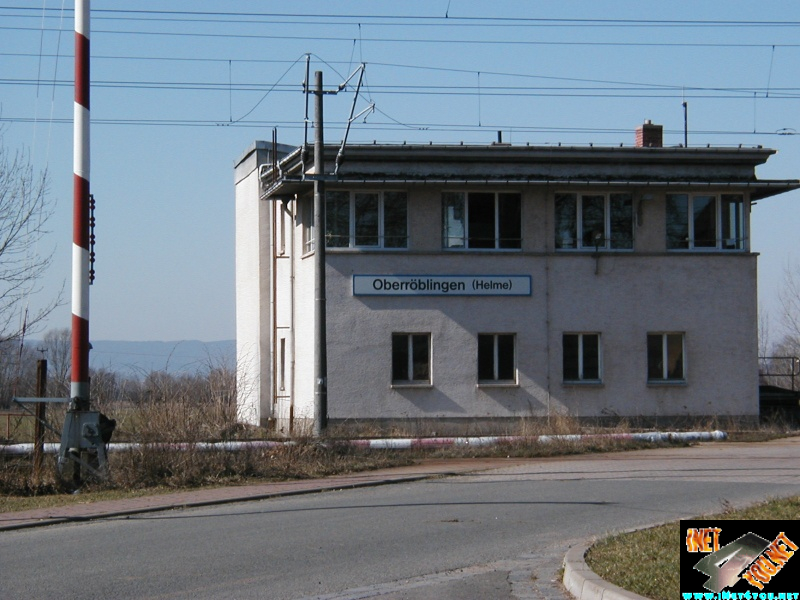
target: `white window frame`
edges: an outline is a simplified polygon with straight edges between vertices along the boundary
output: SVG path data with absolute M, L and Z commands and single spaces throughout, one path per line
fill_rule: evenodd
M 562 382 L 568 384 L 582 383 L 595 384 L 602 383 L 603 379 L 603 364 L 602 337 L 599 332 L 564 332 L 562 335 Z M 564 352 L 564 341 L 567 336 L 573 336 L 578 338 L 578 378 L 567 378 L 564 373 L 563 365 L 566 358 Z M 586 336 L 592 336 L 597 338 L 597 378 L 587 378 L 585 374 L 584 359 L 585 348 L 584 345 L 584 340 Z
M 407 192 L 400 190 L 386 190 L 382 191 L 372 190 L 329 190 L 326 194 L 326 211 L 327 209 L 328 194 L 347 194 L 349 198 L 348 221 L 348 245 L 331 246 L 328 240 L 329 230 L 328 224 L 326 222 L 326 248 L 335 251 L 339 250 L 352 249 L 366 250 L 375 249 L 397 251 L 404 251 L 408 249 L 408 197 Z M 377 224 L 377 244 L 357 244 L 356 219 L 356 206 L 359 196 L 374 195 L 378 202 L 378 211 L 376 216 Z M 385 203 L 387 194 L 400 194 L 404 196 L 405 202 L 405 212 L 406 220 L 405 225 L 404 246 L 386 246 L 386 224 Z M 326 213 L 326 220 L 329 215 Z
M 450 191 L 442 193 L 442 245 L 445 250 L 457 250 L 482 251 L 519 252 L 522 247 L 522 193 L 514 191 L 472 191 Z M 471 194 L 492 194 L 494 198 L 494 244 L 490 247 L 470 247 L 469 216 L 469 198 Z M 517 242 L 515 247 L 502 247 L 504 238 L 501 237 L 501 228 L 500 199 L 502 195 L 514 196 L 518 197 L 520 216 L 518 223 L 518 238 L 508 238 Z M 461 204 L 463 231 L 453 231 L 454 227 L 449 224 L 458 222 L 448 214 L 448 200 L 460 200 Z
M 554 196 L 553 204 L 554 210 L 554 221 L 556 228 L 558 224 L 557 203 L 560 197 L 569 197 L 573 198 L 576 213 L 575 232 L 555 231 L 555 246 L 558 251 L 596 251 L 633 252 L 635 245 L 635 218 L 634 195 L 629 192 L 557 192 Z M 619 247 L 613 237 L 611 206 L 613 196 L 627 196 L 631 203 L 630 220 L 630 247 Z M 584 220 L 583 199 L 590 197 L 603 197 L 603 228 L 602 237 L 597 240 L 593 239 L 591 244 L 584 244 Z
M 724 252 L 747 252 L 749 245 L 746 203 L 745 195 L 738 193 L 698 193 L 679 192 L 667 194 L 665 198 L 665 214 L 666 240 L 667 250 L 671 252 L 689 251 Z M 698 199 L 713 199 L 715 210 L 715 242 L 713 246 L 703 245 L 697 245 L 695 233 L 694 202 Z M 687 202 L 686 217 L 687 223 L 687 237 L 685 241 L 686 247 L 672 247 L 669 235 L 669 220 L 668 206 L 672 197 L 685 197 Z M 735 232 L 736 237 L 722 238 L 724 227 L 723 203 L 729 198 L 738 198 L 740 230 Z
M 668 332 L 647 332 L 647 380 L 648 384 L 686 384 L 687 378 L 686 341 L 684 332 L 672 331 Z M 669 369 L 669 337 L 680 336 L 680 353 L 681 377 L 670 376 Z M 650 338 L 658 336 L 661 338 L 661 377 L 651 377 L 650 372 L 651 368 L 650 359 Z

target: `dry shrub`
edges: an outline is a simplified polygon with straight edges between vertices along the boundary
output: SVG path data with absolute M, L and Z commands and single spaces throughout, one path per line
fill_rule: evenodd
M 178 449 L 165 446 L 145 445 L 129 452 L 113 453 L 110 461 L 115 485 L 127 489 L 136 489 L 156 486 L 185 487 L 239 483 L 255 480 L 282 480 L 316 478 L 336 474 L 410 463 L 410 457 L 384 452 L 371 452 L 336 446 L 329 446 L 308 442 L 300 442 L 269 447 L 247 446 L 235 451 L 201 449 L 196 446 L 182 446 Z
M 61 492 L 65 489 L 57 474 L 55 460 L 45 460 L 39 478 L 34 478 L 32 471 L 32 462 L 30 457 L 24 456 L 12 456 L 10 457 L 0 457 L 0 496 L 36 496 L 52 494 Z

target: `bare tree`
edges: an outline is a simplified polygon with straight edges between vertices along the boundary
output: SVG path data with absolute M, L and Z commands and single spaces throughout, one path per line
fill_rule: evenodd
M 47 350 L 48 368 L 48 377 L 50 384 L 50 394 L 59 397 L 68 397 L 70 393 L 71 365 L 71 330 L 66 327 L 47 331 L 43 339 L 43 347 Z
M 793 349 L 800 354 L 800 261 L 787 262 L 784 271 L 784 285 L 778 294 L 782 308 L 781 321 L 784 328 L 784 337 L 779 345 Z
M 27 154 L 21 151 L 11 154 L 6 150 L 0 130 L 0 342 L 16 339 L 39 324 L 60 303 L 60 297 L 33 313 L 28 313 L 27 302 L 30 296 L 40 291 L 39 283 L 51 261 L 52 253 L 48 255 L 40 254 L 39 241 L 46 232 L 45 225 L 52 213 L 53 207 L 47 196 L 48 186 L 47 173 L 35 174 Z
M 793 262 L 789 260 L 784 269 L 784 282 L 779 294 L 781 309 L 780 321 L 782 326 L 781 337 L 777 343 L 770 344 L 770 350 L 771 358 L 760 365 L 761 371 L 770 377 L 762 377 L 762 381 L 769 384 L 794 390 L 800 388 L 800 262 Z
M 774 347 L 771 338 L 770 321 L 770 317 L 763 306 L 759 305 L 758 318 L 758 341 L 759 373 L 759 385 L 775 385 L 771 373 L 773 366 L 771 358 Z
M 35 391 L 35 352 L 30 349 L 12 341 L 0 341 L 0 408 L 11 408 L 11 401 L 14 396 L 33 396 Z

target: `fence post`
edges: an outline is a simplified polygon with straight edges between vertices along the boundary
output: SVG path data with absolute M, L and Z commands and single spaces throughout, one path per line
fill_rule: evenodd
M 34 486 L 38 486 L 40 482 L 43 462 L 44 450 L 44 439 L 45 431 L 44 424 L 46 413 L 46 403 L 42 402 L 37 402 L 35 412 L 36 415 L 34 429 L 33 477 Z M 37 397 L 42 398 L 46 397 L 47 379 L 47 360 L 41 359 L 37 361 L 37 378 L 36 393 Z

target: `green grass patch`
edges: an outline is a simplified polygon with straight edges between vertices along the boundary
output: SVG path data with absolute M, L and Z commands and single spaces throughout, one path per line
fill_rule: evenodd
M 612 536 L 598 542 L 589 549 L 586 556 L 587 563 L 593 571 L 607 581 L 627 590 L 654 600 L 673 600 L 680 597 L 680 551 L 682 538 L 679 521 L 639 531 Z M 718 520 L 800 520 L 800 495 L 788 498 L 771 500 L 738 510 L 726 509 L 719 513 L 702 517 Z

